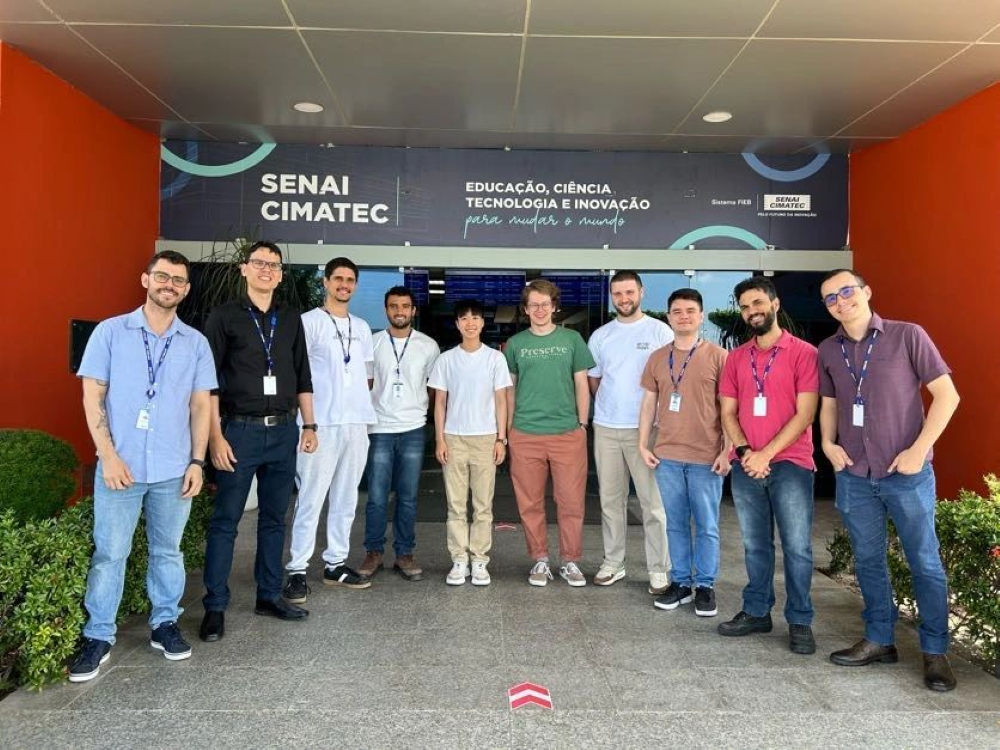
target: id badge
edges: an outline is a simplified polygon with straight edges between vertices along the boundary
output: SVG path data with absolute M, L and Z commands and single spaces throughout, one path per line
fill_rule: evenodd
M 269 396 L 277 395 L 277 389 L 276 376 L 270 375 L 263 377 L 263 394 Z
M 670 394 L 668 410 L 671 412 L 679 412 L 681 404 L 681 394 L 675 391 Z
M 765 417 L 767 414 L 767 396 L 755 396 L 753 404 L 753 417 Z
M 864 427 L 864 404 L 856 404 L 853 405 L 852 416 L 852 425 L 855 427 Z
M 148 407 L 140 408 L 136 423 L 136 428 L 142 430 L 148 430 L 150 423 L 150 412 Z
M 403 399 L 403 383 L 400 381 L 396 381 L 392 383 L 392 390 L 393 398 L 398 399 Z

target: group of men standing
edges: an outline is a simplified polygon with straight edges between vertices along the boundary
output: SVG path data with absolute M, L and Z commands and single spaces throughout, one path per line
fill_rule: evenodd
M 170 250 L 156 254 L 141 278 L 148 295 L 142 308 L 98 325 L 81 364 L 86 416 L 99 456 L 95 489 L 95 551 L 88 583 L 84 645 L 70 672 L 71 681 L 90 680 L 110 655 L 129 545 L 140 512 L 145 511 L 150 545 L 151 645 L 172 660 L 192 654 L 177 625 L 185 575 L 179 545 L 192 497 L 200 490 L 206 450 L 217 470 L 217 489 L 208 536 L 201 638 L 209 642 L 223 638 L 235 539 L 252 481 L 258 481 L 255 613 L 290 620 L 306 618 L 307 574 L 323 503 L 328 502 L 323 579 L 330 586 L 366 589 L 383 565 L 390 491 L 395 491 L 394 567 L 407 581 L 424 575 L 414 558 L 416 506 L 430 393 L 435 394 L 435 455 L 443 468 L 448 500 L 449 585 L 488 585 L 495 468 L 507 458 L 532 567 L 527 582 L 540 587 L 552 580 L 545 509 L 545 489 L 550 476 L 558 515 L 560 575 L 572 588 L 588 583 L 580 567 L 587 468 L 587 436 L 593 395 L 594 453 L 600 489 L 604 558 L 592 582 L 607 587 L 624 578 L 628 490 L 633 483 L 641 510 L 649 591 L 657 608 L 669 611 L 693 602 L 697 616 L 716 616 L 715 585 L 720 559 L 719 517 L 724 477 L 730 474 L 748 576 L 740 612 L 717 628 L 725 637 L 772 631 L 776 525 L 782 546 L 790 650 L 802 654 L 815 653 L 812 600 L 813 422 L 819 401 L 822 449 L 837 473 L 837 505 L 852 540 L 865 607 L 865 638 L 830 657 L 835 664 L 854 666 L 898 660 L 893 641 L 897 614 L 886 567 L 886 517 L 893 519 L 911 567 L 919 610 L 925 685 L 937 691 L 956 686 L 948 661 L 947 584 L 937 548 L 931 451 L 959 401 L 946 364 L 920 326 L 881 319 L 868 305 L 873 292 L 855 271 L 839 269 L 824 277 L 820 294 L 840 329 L 817 349 L 780 328 L 776 289 L 765 276 L 744 280 L 733 293 L 752 338 L 731 353 L 701 338 L 704 302 L 696 289 L 677 289 L 667 299 L 667 324 L 642 313 L 642 279 L 633 271 L 616 272 L 609 287 L 618 318 L 596 330 L 587 345 L 577 332 L 554 324 L 560 289 L 544 278 L 531 281 L 521 296 L 530 327 L 509 339 L 503 354 L 482 344 L 483 306 L 467 299 L 454 308 L 461 344 L 442 356 L 436 342 L 412 328 L 416 309 L 410 290 L 395 286 L 384 295 L 388 327 L 374 336 L 366 322 L 348 311 L 360 271 L 348 258 L 334 258 L 324 268 L 325 305 L 301 315 L 274 299 L 283 271 L 281 250 L 261 241 L 241 265 L 247 294 L 212 311 L 203 336 L 176 319 L 176 307 L 190 289 L 188 260 Z M 360 482 L 368 469 L 364 559 L 356 571 L 346 564 Z M 298 483 L 285 583 L 282 568 L 287 509 Z M 925 385 L 933 400 L 925 419 L 921 395 Z

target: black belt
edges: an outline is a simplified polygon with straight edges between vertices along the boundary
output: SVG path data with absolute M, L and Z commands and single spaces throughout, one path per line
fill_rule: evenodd
M 296 417 L 296 412 L 286 412 L 278 414 L 262 416 L 250 415 L 229 415 L 225 417 L 225 420 L 239 423 L 261 425 L 268 427 L 284 425 L 295 421 Z

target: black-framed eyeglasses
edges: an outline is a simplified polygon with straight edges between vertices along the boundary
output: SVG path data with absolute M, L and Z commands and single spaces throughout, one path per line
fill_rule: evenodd
M 164 272 L 152 272 L 150 275 L 157 283 L 164 284 L 169 281 L 174 287 L 181 288 L 185 287 L 190 282 L 186 277 L 172 276 Z
M 279 261 L 267 261 L 255 258 L 252 258 L 247 261 L 254 269 L 259 270 L 268 269 L 276 272 L 282 270 L 282 263 Z
M 849 299 L 855 294 L 855 290 L 863 288 L 859 285 L 849 285 L 841 288 L 834 293 L 823 296 L 823 301 L 827 307 L 832 307 L 837 304 L 838 299 Z

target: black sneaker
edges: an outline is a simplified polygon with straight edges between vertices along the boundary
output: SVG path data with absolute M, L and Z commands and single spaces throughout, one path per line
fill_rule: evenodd
M 672 610 L 676 608 L 680 605 L 690 603 L 693 599 L 692 589 L 687 586 L 680 586 L 675 583 L 671 583 L 664 594 L 654 600 L 654 607 L 664 610 Z
M 711 617 L 717 615 L 717 609 L 714 590 L 712 587 L 697 587 L 695 590 L 695 615 L 703 617 Z
M 744 636 L 753 633 L 770 633 L 773 627 L 770 612 L 763 616 L 753 616 L 744 611 L 740 611 L 731 621 L 722 623 L 718 627 L 719 634 L 725 636 Z
M 791 624 L 789 627 L 789 645 L 790 649 L 793 653 L 806 655 L 815 653 L 816 649 L 816 645 L 812 630 L 809 625 L 797 624 Z
M 289 573 L 283 592 L 283 596 L 289 603 L 300 604 L 307 601 L 307 597 L 311 590 L 307 585 L 305 573 Z
M 190 646 L 183 637 L 176 623 L 171 621 L 162 624 L 152 631 L 150 639 L 150 647 L 162 651 L 166 659 L 174 661 L 188 659 L 192 652 Z
M 88 681 L 98 676 L 100 670 L 100 666 L 109 660 L 112 644 L 104 640 L 85 638 L 80 652 L 71 667 L 69 673 L 69 682 L 83 682 Z
M 345 564 L 340 564 L 333 568 L 327 567 L 324 570 L 324 584 L 330 586 L 338 586 L 353 589 L 366 589 L 372 586 L 370 579 L 361 575 L 349 567 Z

